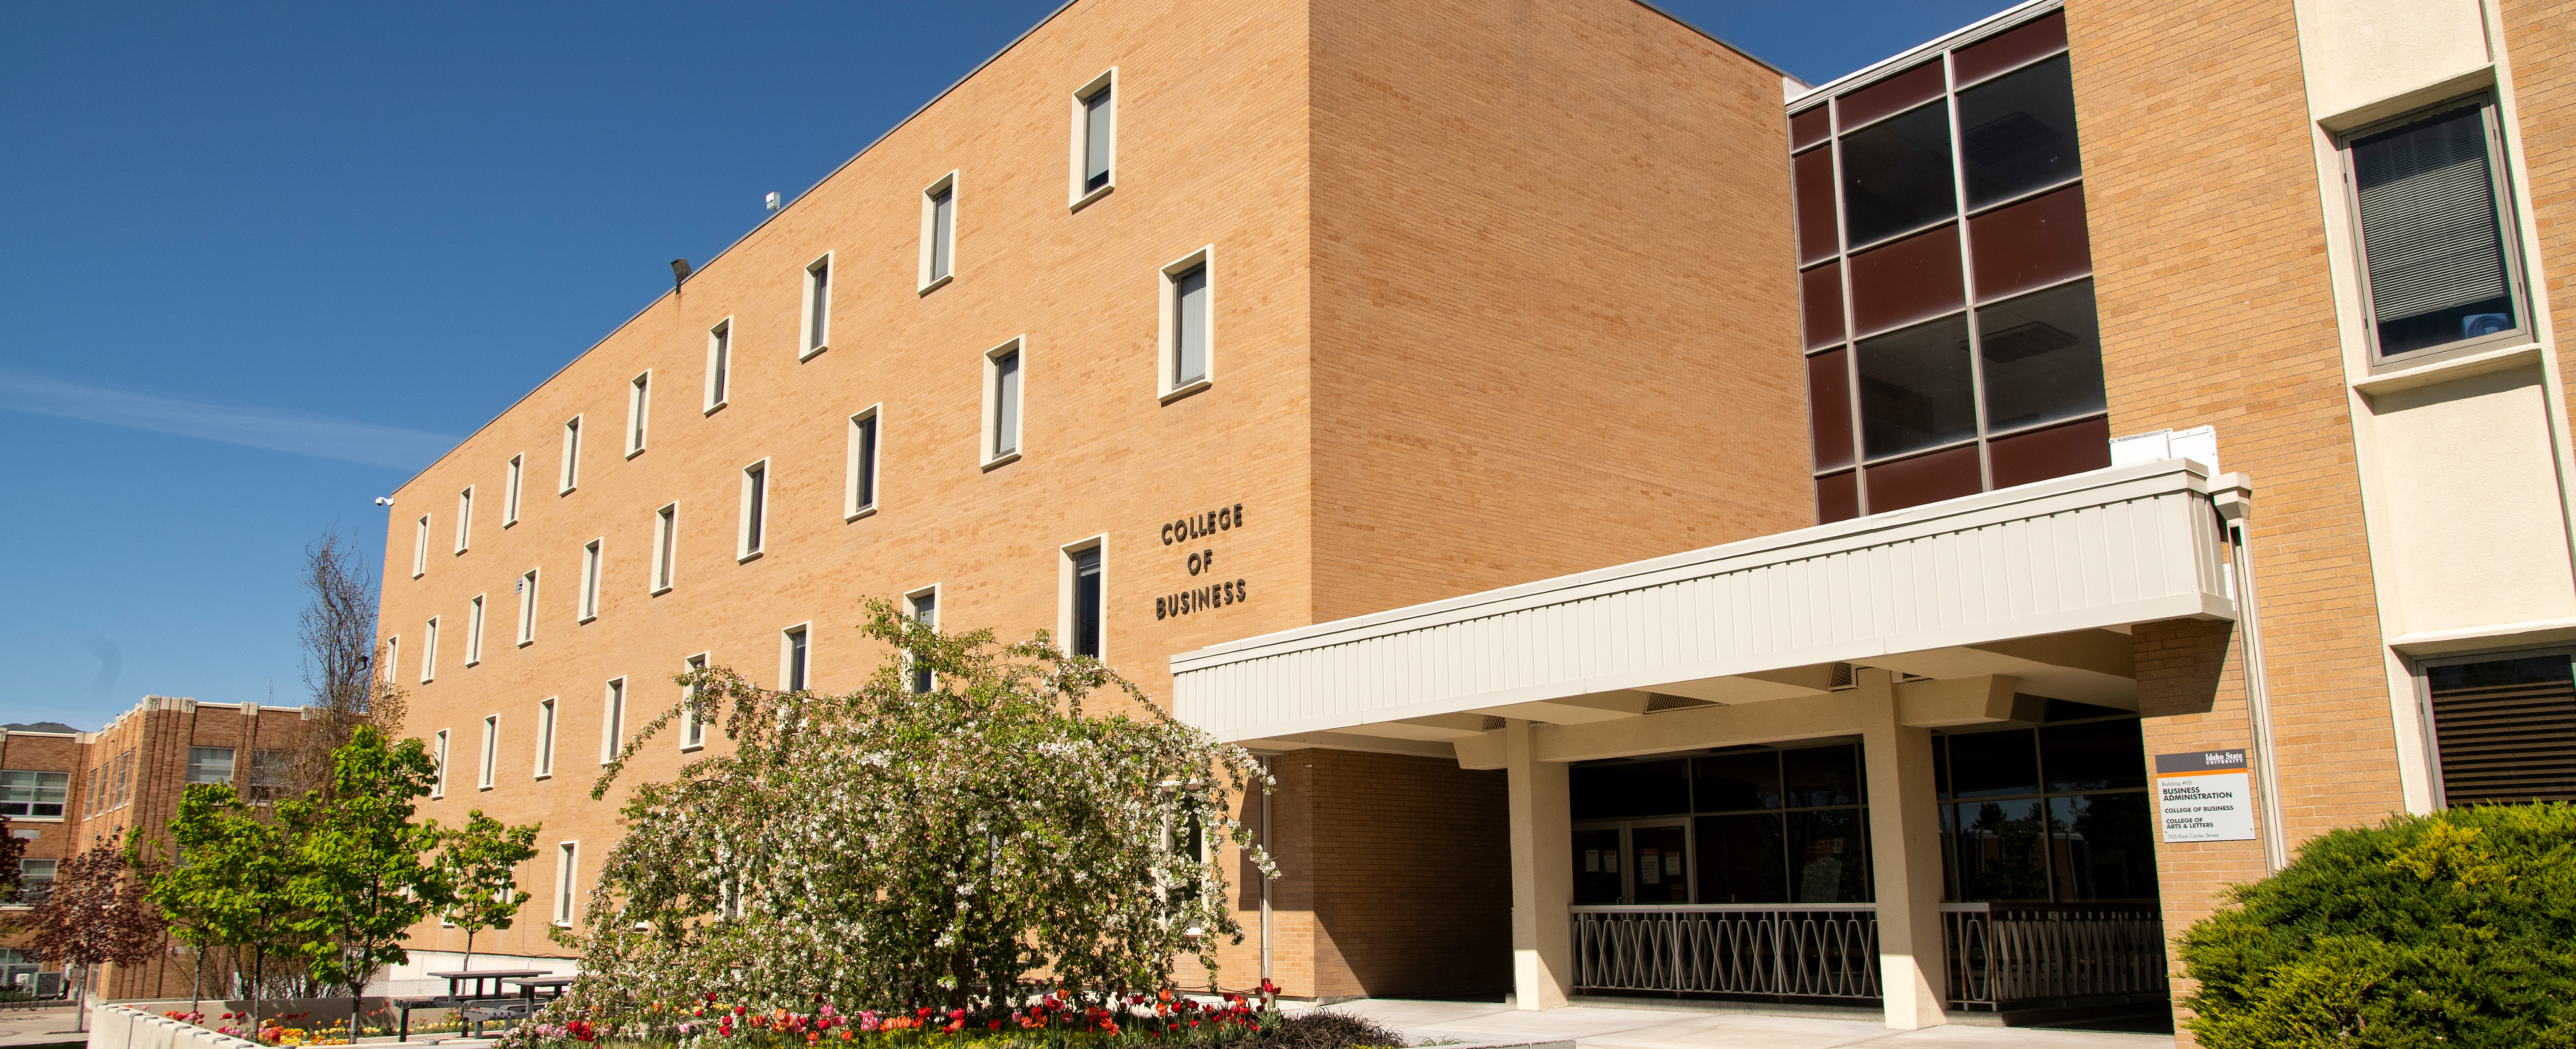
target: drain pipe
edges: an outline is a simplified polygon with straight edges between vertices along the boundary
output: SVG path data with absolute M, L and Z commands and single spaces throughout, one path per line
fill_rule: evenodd
M 2259 826 L 2267 872 L 2279 872 L 2288 858 L 2261 625 L 2253 569 L 2246 535 L 2252 512 L 2251 482 L 2243 473 L 2231 473 L 2212 479 L 2212 501 L 2226 531 L 2233 568 L 2232 579 L 2240 626 L 2243 632 L 2243 670 L 2253 748 L 2262 797 Z
M 1261 875 L 1259 928 L 1260 932 L 1260 976 L 1265 982 L 1273 979 L 1273 949 L 1272 878 L 1265 873 Z M 1273 849 L 1271 813 L 1271 789 L 1261 791 L 1259 810 L 1260 831 L 1258 841 L 1266 853 Z M 1266 779 L 1271 772 L 1272 757 L 1266 755 L 1258 758 Z M 1271 861 L 1276 864 L 1275 854 Z

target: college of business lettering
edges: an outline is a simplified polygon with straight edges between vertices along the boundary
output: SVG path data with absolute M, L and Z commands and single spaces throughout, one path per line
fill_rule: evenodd
M 1156 616 L 1158 620 L 1238 603 L 1247 599 L 1248 589 L 1244 578 L 1230 580 L 1211 580 L 1207 584 L 1156 598 Z M 1163 525 L 1160 534 L 1164 546 L 1209 539 L 1244 524 L 1244 506 L 1237 504 L 1203 512 Z M 1185 564 L 1188 574 L 1194 578 L 1214 572 L 1215 551 L 1212 546 L 1189 552 Z

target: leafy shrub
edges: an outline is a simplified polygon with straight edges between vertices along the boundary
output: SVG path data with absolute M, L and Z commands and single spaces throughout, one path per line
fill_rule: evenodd
M 1365 1017 L 1326 1009 L 1312 1009 L 1288 1015 L 1275 1025 L 1240 1043 L 1241 1049 L 1369 1049 L 1373 1047 L 1401 1047 L 1409 1044 L 1401 1035 Z
M 2379 828 L 2338 830 L 2307 843 L 2293 862 L 2268 879 L 2230 889 L 2227 905 L 2186 932 L 2179 951 L 2189 976 L 2202 986 L 2184 1002 L 2198 1015 L 2186 1024 L 2208 1049 L 2275 1049 L 2300 1046 L 2459 1047 L 2576 1046 L 2576 805 L 2540 804 L 2457 808 L 2425 817 L 2395 816 Z

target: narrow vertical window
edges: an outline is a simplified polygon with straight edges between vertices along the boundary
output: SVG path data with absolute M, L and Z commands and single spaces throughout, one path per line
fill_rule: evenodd
M 986 371 L 984 466 L 989 468 L 1017 458 L 1021 451 L 1023 372 L 1023 340 L 1015 339 L 986 353 Z
M 615 760 L 622 743 L 625 679 L 617 678 L 607 683 L 603 706 L 602 734 L 600 762 L 603 766 Z
M 923 190 L 919 284 L 921 291 L 925 293 L 945 283 L 953 276 L 957 179 L 957 173 L 952 171 Z
M 601 569 L 602 539 L 595 539 L 584 546 L 579 621 L 587 623 L 598 616 Z
M 477 594 L 469 603 L 468 636 L 466 640 L 466 665 L 470 667 L 478 664 L 481 660 L 480 644 L 484 631 L 486 604 L 486 595 Z
M 559 481 L 559 494 L 567 494 L 577 488 L 581 417 L 576 416 L 564 424 L 561 467 Z
M 575 911 L 575 899 L 577 843 L 573 842 L 559 843 L 557 854 L 558 869 L 556 883 L 553 920 L 556 925 L 569 927 L 573 922 Z
M 1073 93 L 1072 100 L 1072 184 L 1070 188 L 1070 206 L 1078 208 L 1114 183 L 1115 112 L 1114 99 L 1116 71 L 1114 67 Z
M 1159 382 L 1162 397 L 1167 401 L 1204 387 L 1211 380 L 1213 360 L 1212 244 L 1163 267 L 1161 340 L 1162 348 L 1162 373 Z
M 519 601 L 517 643 L 522 646 L 532 643 L 538 584 L 538 570 L 532 569 L 520 577 L 516 584 Z
M 674 573 L 676 530 L 676 503 L 661 508 L 656 512 L 654 530 L 652 593 L 659 594 L 671 589 Z
M 454 541 L 454 553 L 463 554 L 469 549 L 471 516 L 474 489 L 470 486 L 460 491 L 457 507 L 457 520 Z
M 800 359 L 810 358 L 828 347 L 829 330 L 832 254 L 828 252 L 806 266 L 804 282 L 804 308 L 801 319 Z
M 497 763 L 496 753 L 498 738 L 498 715 L 491 715 L 483 719 L 479 770 L 478 789 L 488 790 L 494 787 Z
M 809 625 L 800 625 L 782 632 L 782 677 L 785 692 L 802 691 L 808 687 L 809 653 Z
M 433 779 L 431 795 L 433 799 L 443 797 L 446 788 L 449 747 L 449 730 L 441 729 L 434 734 L 432 747 Z
M 729 385 L 731 317 L 709 329 L 706 391 L 704 411 L 710 413 L 727 405 Z
M 694 682 L 684 688 L 684 704 L 681 722 L 682 749 L 686 750 L 701 747 L 704 743 L 704 724 L 692 702 L 699 694 Z M 706 653 L 687 658 L 685 666 L 688 673 L 693 674 L 706 669 L 708 660 Z
M 2488 345 L 2527 340 L 2530 327 L 2522 301 L 2522 273 L 2507 230 L 2507 188 L 2491 98 L 2482 93 L 2364 129 L 2346 144 L 2355 210 L 2359 220 L 2369 316 L 2380 360 L 2455 348 L 2468 343 Z
M 508 462 L 504 498 L 504 520 L 502 525 L 506 528 L 513 525 L 518 521 L 524 455 L 513 455 Z
M 650 392 L 650 371 L 634 377 L 630 382 L 629 399 L 629 423 L 627 429 L 626 456 L 631 458 L 645 449 Z
M 911 617 L 922 626 L 936 629 L 937 623 L 937 588 L 933 587 L 907 595 Z M 934 672 L 927 666 L 917 666 L 912 670 L 911 679 L 912 690 L 916 693 L 929 693 L 935 686 Z
M 761 554 L 764 543 L 766 498 L 767 494 L 767 460 L 763 459 L 743 468 L 738 545 L 738 560 L 748 560 Z
M 1101 658 L 1103 651 L 1103 623 L 1105 611 L 1103 601 L 1102 547 L 1096 543 L 1088 548 L 1071 554 L 1068 566 L 1071 573 L 1067 631 L 1068 651 L 1072 654 Z
M 423 684 L 431 682 L 434 678 L 439 626 L 439 618 L 431 617 L 426 622 L 422 649 L 420 679 Z
M 853 519 L 875 511 L 877 495 L 879 431 L 881 408 L 878 404 L 850 417 L 845 506 L 845 519 Z
M 399 671 L 401 638 L 397 635 L 387 637 L 383 660 L 377 668 L 382 671 L 383 680 L 388 683 L 396 682 Z
M 412 578 L 419 578 L 424 575 L 427 561 L 428 537 L 430 530 L 430 515 L 423 515 L 417 520 L 414 565 L 412 571 Z
M 534 763 L 535 778 L 542 779 L 551 777 L 557 722 L 557 698 L 549 697 L 539 703 L 537 734 L 537 745 Z

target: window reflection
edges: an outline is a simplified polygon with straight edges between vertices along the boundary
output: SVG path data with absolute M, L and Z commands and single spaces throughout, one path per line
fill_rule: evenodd
M 1840 143 L 1847 246 L 1858 247 L 1956 215 L 1957 205 L 1953 181 L 1947 106 L 1938 101 L 1844 136 Z
M 2068 55 L 2061 55 L 1958 93 L 1960 148 L 1970 208 L 1977 208 L 2078 177 L 2080 165 Z
M 1973 389 L 1964 318 L 1955 316 L 1858 343 L 1864 451 L 1868 459 L 1879 459 L 1973 438 L 1976 434 Z
M 2100 412 L 2106 405 L 2093 285 L 2087 280 L 1979 308 L 1976 313 L 1990 431 L 2017 429 Z

